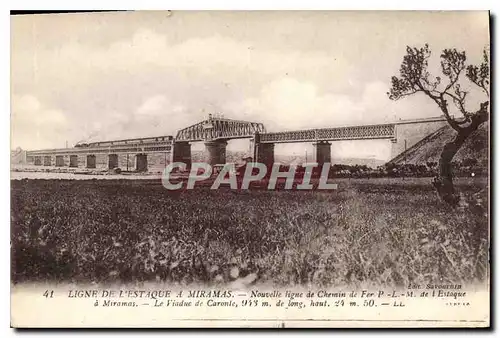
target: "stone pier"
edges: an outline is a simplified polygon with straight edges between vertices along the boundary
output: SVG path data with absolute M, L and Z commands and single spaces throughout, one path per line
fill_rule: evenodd
M 147 154 L 136 154 L 136 164 L 135 168 L 137 172 L 147 172 L 148 170 L 148 165 Z
M 86 167 L 92 169 L 96 168 L 96 156 L 94 155 L 87 155 L 86 164 L 87 164 Z
M 118 162 L 118 155 L 116 154 L 109 154 L 108 157 L 108 169 L 112 169 L 117 168 L 119 167 Z
M 190 169 L 192 161 L 191 156 L 191 147 L 190 143 L 186 142 L 176 142 L 175 144 L 174 142 L 172 162 L 178 162 L 185 163 L 188 170 L 189 169 Z
M 78 167 L 78 155 L 70 155 L 69 161 L 70 160 L 69 166 L 72 167 Z
M 255 151 L 254 158 L 256 162 L 265 164 L 268 168 L 272 166 L 274 162 L 274 148 L 275 144 L 273 143 L 256 143 L 254 153 Z
M 315 153 L 316 155 L 315 160 L 319 167 L 322 167 L 324 163 L 330 163 L 331 161 L 331 143 L 326 141 L 318 141 L 317 143 L 313 143 L 316 149 Z
M 208 156 L 207 163 L 211 165 L 224 164 L 226 163 L 226 151 L 227 141 L 223 140 L 218 140 L 214 141 L 211 141 L 205 142 L 205 146 L 207 150 L 208 154 Z

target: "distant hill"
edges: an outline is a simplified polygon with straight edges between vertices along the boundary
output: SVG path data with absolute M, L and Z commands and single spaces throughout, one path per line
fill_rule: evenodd
M 405 163 L 409 164 L 424 165 L 429 162 L 438 162 L 444 145 L 455 137 L 456 132 L 450 126 L 446 126 L 425 138 L 407 150 L 390 161 L 397 164 L 401 164 Z M 466 140 L 466 142 L 454 157 L 453 161 L 458 162 L 471 158 L 475 159 L 480 163 L 488 164 L 488 152 L 489 140 L 488 136 L 489 122 L 486 122 Z
M 226 150 L 226 162 L 229 163 L 239 163 L 244 161 L 242 159 L 250 156 L 252 155 L 248 152 L 240 151 L 234 151 Z M 208 155 L 205 151 L 199 150 L 197 151 L 192 151 L 191 153 L 192 161 L 195 162 L 203 162 L 207 160 L 207 155 Z
M 386 161 L 369 158 L 338 158 L 332 157 L 332 164 L 361 165 L 366 165 L 369 167 L 375 168 L 378 166 L 383 165 Z M 307 162 L 315 161 L 312 156 L 307 158 L 307 161 L 306 160 L 305 156 L 290 155 L 290 156 L 285 155 L 275 154 L 275 161 L 287 164 L 301 164 Z
M 333 159 L 332 162 L 336 164 L 355 165 L 365 165 L 371 168 L 376 168 L 385 164 L 386 162 L 387 161 L 370 158 L 343 158 L 339 159 Z
M 386 161 L 369 158 L 333 158 L 332 161 L 334 164 L 361 165 L 366 165 L 369 167 L 375 168 L 386 163 L 384 162 Z M 306 162 L 312 162 L 314 158 L 310 157 L 306 158 L 305 156 L 291 155 L 275 154 L 275 162 L 286 164 L 302 164 Z M 226 161 L 229 163 L 238 163 L 243 162 L 242 159 L 253 155 L 248 152 L 242 151 L 234 151 L 226 150 Z M 192 158 L 193 162 L 198 162 L 205 161 L 207 154 L 203 151 L 192 151 Z

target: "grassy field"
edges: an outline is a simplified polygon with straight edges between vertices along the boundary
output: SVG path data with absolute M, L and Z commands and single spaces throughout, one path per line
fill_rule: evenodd
M 14 282 L 41 280 L 111 283 L 115 282 L 160 281 L 186 283 L 223 283 L 231 281 L 260 282 L 278 285 L 354 286 L 359 285 L 404 286 L 410 283 L 469 283 L 486 280 L 488 272 L 488 219 L 484 209 L 475 204 L 485 203 L 487 193 L 485 180 L 460 180 L 457 188 L 467 196 L 475 196 L 475 201 L 464 205 L 458 210 L 452 210 L 440 202 L 428 179 L 400 179 L 341 180 L 337 191 L 276 191 L 258 190 L 240 191 L 199 189 L 169 193 L 156 181 L 107 180 L 103 181 L 33 180 L 12 181 L 12 236 L 12 278 Z

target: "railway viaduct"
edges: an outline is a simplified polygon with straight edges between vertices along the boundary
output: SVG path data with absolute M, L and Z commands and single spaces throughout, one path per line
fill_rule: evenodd
M 189 167 L 191 163 L 191 143 L 196 142 L 204 142 L 208 155 L 208 162 L 212 165 L 226 163 L 226 147 L 229 140 L 247 138 L 251 140 L 254 160 L 269 165 L 274 162 L 274 146 L 278 143 L 311 142 L 315 145 L 315 160 L 319 165 L 331 161 L 331 142 L 347 140 L 362 140 L 385 139 L 392 143 L 392 158 L 397 157 L 405 150 L 446 125 L 447 121 L 443 116 L 423 119 L 401 120 L 392 123 L 348 126 L 274 132 L 267 132 L 262 123 L 220 118 L 211 116 L 207 119 L 178 131 L 175 137 L 170 136 L 98 142 L 72 148 L 50 149 L 29 151 L 25 154 L 27 162 L 36 165 L 64 167 L 79 167 L 96 168 L 98 162 L 106 161 L 109 169 L 125 167 L 124 160 L 126 156 L 126 167 L 139 172 L 148 171 L 148 156 L 159 156 L 164 159 L 161 163 L 184 162 Z M 130 164 L 130 157 L 134 160 Z

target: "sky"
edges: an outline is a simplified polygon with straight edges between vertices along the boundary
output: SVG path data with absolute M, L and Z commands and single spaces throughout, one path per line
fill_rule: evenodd
M 388 100 L 391 76 L 397 75 L 407 45 L 420 46 L 428 42 L 436 63 L 443 48 L 455 48 L 466 51 L 469 63 L 480 63 L 483 49 L 489 42 L 487 12 L 329 12 L 325 11 L 253 12 L 212 12 L 152 11 L 143 12 L 99 13 L 11 16 L 11 148 L 39 149 L 70 146 L 81 140 L 106 140 L 120 138 L 175 135 L 176 131 L 206 118 L 209 113 L 222 113 L 224 117 L 260 122 L 270 131 L 391 122 L 401 119 L 437 116 L 441 114 L 436 105 L 422 94 L 397 101 Z M 370 157 L 385 160 L 390 153 L 390 144 L 384 140 L 370 142 L 336 142 L 331 148 L 345 157 Z M 312 145 L 294 144 L 279 149 L 291 152 L 312 151 Z M 232 141 L 229 148 L 248 148 L 246 141 Z M 431 69 L 438 70 L 438 62 Z

